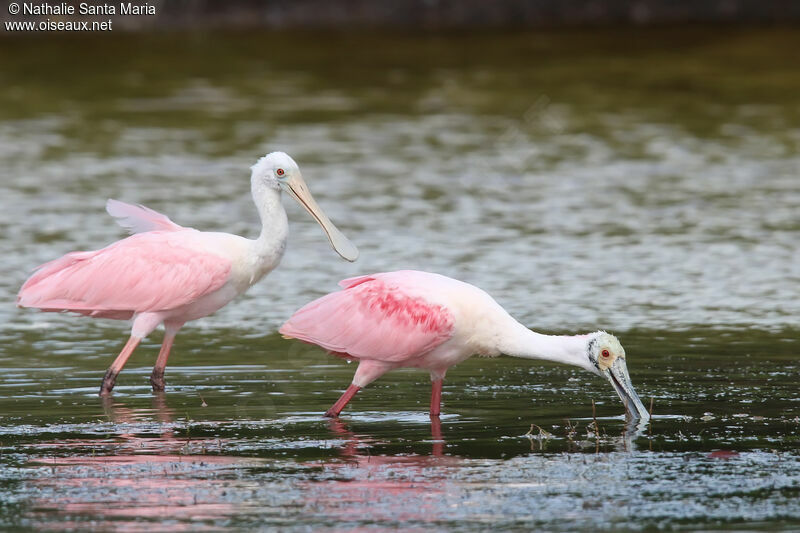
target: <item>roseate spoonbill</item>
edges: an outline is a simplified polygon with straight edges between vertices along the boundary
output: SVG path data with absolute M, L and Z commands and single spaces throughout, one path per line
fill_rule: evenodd
M 251 169 L 251 191 L 262 222 L 261 234 L 254 240 L 219 232 L 203 232 L 175 224 L 166 216 L 144 207 L 108 199 L 106 207 L 109 214 L 134 235 L 95 251 L 73 252 L 43 265 L 24 283 L 17 297 L 17 306 L 38 308 L 45 311 L 69 311 L 92 317 L 133 320 L 130 338 L 105 375 L 100 390 L 100 396 L 109 395 L 117 376 L 138 344 L 160 324 L 164 324 L 166 334 L 150 379 L 154 391 L 164 391 L 164 373 L 171 347 L 178 330 L 188 321 L 206 316 L 220 309 L 259 280 L 278 265 L 284 253 L 288 227 L 287 216 L 280 199 L 282 189 L 300 203 L 322 227 L 335 251 L 347 261 L 356 261 L 359 251 L 331 222 L 314 200 L 294 160 L 285 153 L 273 152 L 261 158 Z
M 551 336 L 533 332 L 515 320 L 487 293 L 473 285 L 433 273 L 407 270 L 369 275 L 342 280 L 339 285 L 344 288 L 309 303 L 296 312 L 279 330 L 282 335 L 318 345 L 335 355 L 359 362 L 352 383 L 340 398 L 325 414 L 335 418 L 358 391 L 388 371 L 400 367 L 415 367 L 429 370 L 432 382 L 430 416 L 440 415 L 442 382 L 448 368 L 476 354 L 491 357 L 503 354 L 528 359 L 541 359 L 574 365 L 608 379 L 622 400 L 628 413 L 635 419 L 646 421 L 650 416 L 633 388 L 626 365 L 625 352 L 616 337 L 603 331 L 573 336 Z

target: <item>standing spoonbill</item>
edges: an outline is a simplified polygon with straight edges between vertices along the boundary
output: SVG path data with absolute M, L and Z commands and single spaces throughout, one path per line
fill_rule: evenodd
M 100 396 L 108 395 L 114 386 L 117 376 L 138 344 L 160 324 L 164 323 L 165 335 L 151 378 L 153 391 L 164 391 L 164 373 L 171 347 L 178 331 L 186 322 L 212 314 L 240 295 L 278 265 L 284 253 L 288 228 L 287 216 L 281 202 L 281 188 L 298 201 L 322 227 L 335 251 L 347 261 L 356 261 L 359 251 L 331 222 L 314 200 L 294 160 L 285 153 L 273 152 L 261 158 L 251 169 L 251 192 L 261 219 L 262 227 L 259 237 L 253 240 L 222 232 L 203 232 L 175 224 L 166 216 L 144 207 L 108 199 L 106 207 L 109 214 L 134 235 L 95 251 L 73 252 L 41 266 L 23 285 L 17 297 L 17 306 L 38 308 L 44 311 L 69 311 L 92 317 L 133 320 L 130 338 L 105 375 L 100 390 Z
M 329 294 L 309 303 L 295 313 L 279 330 L 282 335 L 318 345 L 334 355 L 359 362 L 351 385 L 325 415 L 335 418 L 358 391 L 388 371 L 401 367 L 414 367 L 429 370 L 432 382 L 430 416 L 439 416 L 443 378 L 448 368 L 476 354 L 493 357 L 503 354 L 521 358 L 549 360 L 576 366 L 608 379 L 623 402 L 628 413 L 635 419 L 647 421 L 650 416 L 632 386 L 625 360 L 625 351 L 615 336 L 602 331 L 574 336 L 551 336 L 533 332 L 515 320 L 488 294 L 475 286 L 437 274 L 410 270 L 369 275 L 342 280 L 339 285 L 344 289 Z

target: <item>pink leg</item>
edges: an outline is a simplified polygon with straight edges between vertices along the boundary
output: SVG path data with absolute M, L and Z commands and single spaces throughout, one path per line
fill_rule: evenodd
M 385 363 L 372 360 L 361 360 L 354 376 L 351 384 L 348 388 L 335 404 L 325 413 L 325 416 L 332 417 L 338 417 L 341 411 L 359 390 L 365 387 L 370 383 L 392 368 L 392 366 Z
M 326 412 L 324 416 L 330 417 L 334 418 L 339 416 L 340 412 L 355 395 L 359 391 L 361 387 L 351 384 L 348 388 L 332 407 Z
M 118 356 L 107 371 L 104 377 L 99 394 L 101 396 L 109 396 L 114 386 L 117 376 L 122 369 L 133 352 L 140 342 L 141 338 L 132 335 Z
M 432 451 L 432 456 L 437 457 L 442 457 L 445 443 L 444 442 L 441 427 L 441 421 L 439 417 L 431 417 L 431 430 L 433 442 Z
M 165 390 L 165 382 L 164 375 L 167 362 L 174 339 L 180 326 L 176 328 L 165 325 L 165 335 L 157 360 L 150 378 L 153 392 L 161 392 Z
M 443 379 L 437 379 L 432 382 L 432 388 L 430 410 L 430 417 L 439 417 L 440 413 L 441 401 L 441 395 L 442 391 Z

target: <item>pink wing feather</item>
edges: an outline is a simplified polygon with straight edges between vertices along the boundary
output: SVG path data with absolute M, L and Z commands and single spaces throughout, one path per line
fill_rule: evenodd
M 109 214 L 114 217 L 119 225 L 128 230 L 131 234 L 155 231 L 176 231 L 186 229 L 173 222 L 166 216 L 142 205 L 134 205 L 112 199 L 108 199 L 106 205 L 106 209 Z
M 20 289 L 17 299 L 18 306 L 37 308 L 48 311 L 71 311 L 87 315 L 110 318 L 127 319 L 137 312 L 158 311 L 173 309 L 189 303 L 222 287 L 228 279 L 231 267 L 230 261 L 222 257 L 190 247 L 191 238 L 181 239 L 183 232 L 200 233 L 193 230 L 184 229 L 180 232 L 153 232 L 137 234 L 97 251 L 73 252 L 39 267 Z
M 339 284 L 345 289 L 327 295 L 308 304 L 296 312 L 279 330 L 283 335 L 316 344 L 332 352 L 344 354 L 359 359 L 371 359 L 392 362 L 400 362 L 420 356 L 446 341 L 452 336 L 455 319 L 446 307 L 432 303 L 400 283 L 396 283 L 388 276 L 377 274 L 344 280 Z

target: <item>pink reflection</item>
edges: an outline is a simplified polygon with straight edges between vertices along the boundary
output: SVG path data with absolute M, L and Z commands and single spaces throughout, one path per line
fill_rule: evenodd
M 257 459 L 203 454 L 221 450 L 224 443 L 219 439 L 201 439 L 188 437 L 171 425 L 173 414 L 162 395 L 154 397 L 152 409 L 135 409 L 110 401 L 103 405 L 109 418 L 117 424 L 134 424 L 156 420 L 166 425 L 158 435 L 141 437 L 133 433 L 114 434 L 113 438 L 99 440 L 77 439 L 40 443 L 38 447 L 65 450 L 84 448 L 99 448 L 101 455 L 72 456 L 32 460 L 32 465 L 48 467 L 41 477 L 29 481 L 39 498 L 30 503 L 36 515 L 41 514 L 42 525 L 53 522 L 48 513 L 54 512 L 65 515 L 84 514 L 94 517 L 92 528 L 137 531 L 149 528 L 146 524 L 136 522 L 142 519 L 162 519 L 191 521 L 184 524 L 170 522 L 170 530 L 203 529 L 202 521 L 216 520 L 240 513 L 244 503 L 227 503 L 225 495 L 230 489 L 230 481 L 216 478 L 235 467 L 260 463 Z M 70 528 L 67 522 L 57 522 L 59 528 Z M 77 530 L 87 527 L 80 522 L 75 524 Z M 106 455 L 110 448 L 115 455 Z
M 312 512 L 349 520 L 353 520 L 353 513 L 362 513 L 369 508 L 369 520 L 414 521 L 423 522 L 442 519 L 442 502 L 447 498 L 448 486 L 447 476 L 449 468 L 461 464 L 462 458 L 444 455 L 445 442 L 442 437 L 441 422 L 437 417 L 431 420 L 432 449 L 430 455 L 409 455 L 377 456 L 368 454 L 368 445 L 372 439 L 353 434 L 338 418 L 329 421 L 329 429 L 338 437 L 346 441 L 341 450 L 341 459 L 324 465 L 326 476 L 334 479 L 313 483 L 306 483 L 303 488 L 308 492 L 307 499 Z
M 456 457 L 443 456 L 445 443 L 442 433 L 440 417 L 431 417 L 432 455 L 386 456 L 366 457 L 371 460 L 385 459 L 389 462 L 410 462 L 429 463 L 436 462 L 440 464 L 452 463 L 454 459 L 458 462 Z M 328 420 L 328 429 L 341 439 L 346 441 L 341 453 L 342 457 L 350 461 L 360 462 L 361 456 L 357 453 L 360 447 L 373 441 L 373 439 L 355 435 L 347 427 L 338 417 Z
M 329 421 L 329 431 L 342 442 L 340 456 L 332 461 L 306 463 L 310 472 L 299 479 L 289 473 L 274 482 L 285 492 L 282 496 L 268 496 L 261 482 L 242 474 L 242 467 L 264 465 L 265 460 L 202 454 L 203 450 L 215 452 L 229 444 L 217 439 L 187 438 L 183 426 L 172 423 L 175 414 L 161 397 L 155 397 L 152 409 L 137 409 L 111 402 L 106 407 L 109 418 L 119 425 L 131 424 L 131 431 L 101 440 L 86 439 L 56 440 L 42 444 L 63 457 L 34 460 L 37 478 L 27 481 L 35 498 L 29 518 L 41 528 L 56 525 L 60 529 L 86 529 L 131 531 L 154 530 L 219 530 L 219 524 L 237 516 L 275 512 L 285 519 L 318 516 L 323 523 L 351 522 L 355 513 L 369 513 L 368 520 L 429 521 L 441 518 L 448 492 L 450 468 L 462 462 L 460 458 L 444 455 L 445 445 L 439 420 L 431 422 L 431 454 L 369 455 L 371 437 L 353 434 L 340 420 Z M 60 522 L 59 517 L 69 520 L 76 516 L 92 521 Z M 150 435 L 136 435 L 137 431 L 156 431 Z M 89 450 L 78 456 L 74 455 L 78 449 Z M 309 482 L 308 474 L 321 481 Z M 152 424 L 155 418 L 163 424 Z

